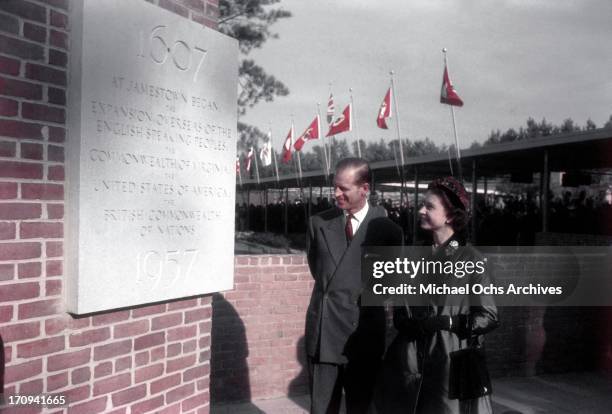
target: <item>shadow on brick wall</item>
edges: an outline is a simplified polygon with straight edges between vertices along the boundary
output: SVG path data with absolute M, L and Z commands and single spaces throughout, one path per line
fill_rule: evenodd
M 247 360 L 249 353 L 246 335 L 245 326 L 238 313 L 232 305 L 220 294 L 214 294 L 212 304 L 213 313 L 212 324 L 211 353 L 211 374 L 210 387 L 211 403 L 234 401 L 250 401 L 251 397 L 249 371 Z

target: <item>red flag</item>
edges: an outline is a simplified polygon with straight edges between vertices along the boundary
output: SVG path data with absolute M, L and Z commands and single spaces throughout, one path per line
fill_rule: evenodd
M 251 168 L 251 164 L 254 154 L 254 152 L 253 147 L 251 147 L 247 155 L 245 171 L 249 172 Z
M 463 106 L 463 102 L 458 95 L 451 82 L 449 77 L 446 65 L 445 65 L 441 90 L 440 102 L 443 103 L 454 106 Z
M 342 132 L 352 131 L 351 116 L 351 104 L 348 104 L 341 115 L 330 125 L 330 129 L 326 135 L 326 137 L 332 136 Z
M 304 132 L 296 141 L 294 145 L 295 151 L 300 151 L 305 143 L 310 140 L 319 139 L 320 135 L 319 130 L 319 116 L 317 115 L 306 130 Z
M 293 138 L 294 133 L 293 128 L 293 124 L 287 136 L 283 146 L 282 161 L 284 164 L 288 164 L 290 162 L 291 158 L 291 149 Z
M 386 122 L 386 118 L 391 118 L 391 95 L 393 89 L 389 88 L 381 104 L 378 115 L 377 119 L 377 123 L 378 127 L 384 129 L 388 129 Z

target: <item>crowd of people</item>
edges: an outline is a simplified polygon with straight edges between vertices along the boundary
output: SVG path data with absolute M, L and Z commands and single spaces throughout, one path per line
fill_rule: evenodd
M 529 193 L 516 194 L 477 196 L 475 210 L 476 223 L 475 234 L 471 235 L 472 243 L 480 245 L 534 245 L 536 233 L 541 231 L 542 225 L 541 210 L 538 196 Z M 604 191 L 590 195 L 584 190 L 572 192 L 567 190 L 556 194 L 551 193 L 549 198 L 548 231 L 562 233 L 590 234 L 612 236 L 612 201 L 609 194 Z M 298 197 L 287 205 L 283 199 L 266 206 L 242 203 L 236 204 L 236 227 L 238 231 L 270 232 L 280 234 L 285 233 L 285 226 L 288 233 L 305 233 L 307 217 L 326 210 L 335 205 L 335 200 L 319 196 L 309 204 Z M 378 193 L 370 196 L 371 203 L 385 208 L 389 217 L 404 229 L 406 241 L 410 243 L 413 239 L 414 208 L 412 204 L 413 195 L 406 197 L 401 205 L 396 194 L 394 198 L 382 197 Z M 426 236 L 417 228 L 417 240 Z M 287 212 L 287 223 L 285 224 L 285 208 Z

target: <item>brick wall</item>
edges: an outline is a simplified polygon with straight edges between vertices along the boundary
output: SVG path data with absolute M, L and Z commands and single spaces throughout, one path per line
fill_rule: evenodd
M 288 256 L 236 256 L 235 290 L 214 295 L 213 308 L 211 396 L 212 402 L 247 401 L 308 392 L 303 340 L 305 315 L 313 284 L 304 256 L 292 255 Z M 489 369 L 494 377 L 509 376 L 529 376 L 538 374 L 605 369 L 612 369 L 612 340 L 610 336 L 612 308 L 512 307 L 499 308 L 501 327 L 487 335 L 487 352 Z M 500 278 L 511 277 L 520 274 L 529 280 L 529 270 L 525 270 L 523 261 L 515 263 L 510 259 L 495 274 Z
M 64 250 L 64 150 L 67 134 L 65 122 L 70 36 L 69 10 L 72 0 L 0 0 L 0 335 L 4 343 L 4 354 L 6 361 L 5 394 L 63 393 L 71 403 L 69 412 L 95 413 L 100 412 L 144 412 L 162 408 L 164 412 L 208 413 L 209 409 L 209 368 L 211 332 L 211 296 L 198 297 L 74 318 L 65 312 L 62 297 L 65 282 L 63 266 Z M 212 28 L 216 28 L 218 0 L 159 0 L 152 3 Z

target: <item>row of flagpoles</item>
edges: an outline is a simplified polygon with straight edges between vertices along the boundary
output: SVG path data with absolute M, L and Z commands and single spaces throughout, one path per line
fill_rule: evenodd
M 296 168 L 298 175 L 298 180 L 301 180 L 302 172 L 299 153 L 307 142 L 322 138 L 319 108 L 314 119 L 302 134 L 294 141 L 294 126 L 292 121 L 290 129 L 284 141 L 281 153 L 281 162 L 288 165 L 291 161 L 293 149 L 296 153 Z M 404 160 L 404 154 L 401 136 L 400 121 L 392 70 L 390 85 L 381 103 L 376 119 L 377 126 L 382 129 L 388 129 L 387 121 L 392 117 L 392 103 L 395 108 L 396 126 L 400 158 L 395 160 L 399 171 L 399 164 L 403 172 Z M 448 72 L 448 64 L 446 54 L 446 49 L 442 49 L 444 56 L 444 70 L 440 98 L 440 102 L 450 106 L 452 119 L 459 179 L 462 180 L 461 161 L 455 117 L 454 106 L 463 106 L 463 102 L 452 85 Z M 327 108 L 327 120 L 329 127 L 326 138 L 333 137 L 338 134 L 353 131 L 356 123 L 353 114 L 354 103 L 351 90 L 350 101 L 339 116 L 334 120 L 335 109 L 333 95 L 330 90 Z M 259 158 L 263 167 L 274 165 L 276 178 L 279 182 L 278 166 L 275 153 L 272 149 L 272 132 L 268 130 L 268 139 L 259 153 Z M 250 172 L 254 164 L 258 185 L 260 181 L 258 162 L 254 147 L 251 146 L 246 156 L 245 163 L 245 171 Z M 327 176 L 329 176 L 331 167 L 331 148 L 324 140 L 324 166 Z M 241 186 L 242 184 L 241 166 L 239 157 L 236 157 L 236 172 Z M 359 139 L 357 133 L 357 147 L 358 157 L 362 157 Z M 454 175 L 451 156 L 449 147 L 449 163 L 451 175 Z

